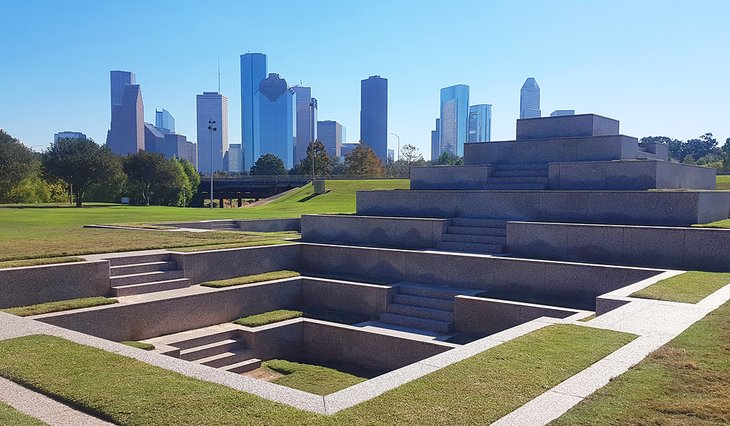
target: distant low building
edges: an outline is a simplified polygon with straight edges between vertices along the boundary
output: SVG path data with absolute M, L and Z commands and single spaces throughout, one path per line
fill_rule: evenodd
M 60 139 L 87 139 L 87 137 L 84 133 L 71 131 L 63 131 L 54 134 L 54 142 L 56 142 Z
M 568 116 L 575 115 L 575 110 L 554 110 L 550 115 L 551 117 L 562 116 Z
M 228 167 L 227 171 L 231 173 L 241 173 L 243 170 L 243 159 L 242 144 L 230 144 L 229 147 L 227 161 L 228 159 Z
M 144 133 L 145 139 L 145 151 L 163 154 L 167 158 L 177 158 L 187 160 L 197 168 L 197 146 L 195 143 L 188 141 L 185 135 L 173 133 L 164 133 L 150 123 L 145 123 L 145 129 Z
M 394 162 L 395 158 L 395 150 L 391 149 L 388 149 L 387 152 L 387 158 L 389 162 Z
M 324 146 L 329 157 L 333 158 L 340 157 L 341 155 L 342 142 L 344 137 L 344 127 L 336 121 L 331 120 L 317 121 L 317 131 L 318 139 Z
M 343 157 L 350 153 L 361 144 L 359 142 L 349 142 L 345 143 L 342 143 L 341 146 L 340 152 L 340 156 Z

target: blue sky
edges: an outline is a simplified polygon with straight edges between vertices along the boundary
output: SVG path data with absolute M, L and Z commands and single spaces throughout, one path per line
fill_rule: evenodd
M 103 144 L 109 124 L 109 71 L 116 68 L 135 72 L 142 87 L 146 120 L 154 123 L 154 109 L 164 107 L 176 117 L 177 131 L 195 140 L 195 94 L 217 90 L 217 57 L 221 57 L 222 91 L 229 99 L 229 143 L 240 143 L 240 53 L 261 52 L 268 54 L 269 72 L 277 72 L 292 85 L 300 82 L 311 87 L 319 103 L 319 118 L 337 120 L 346 127 L 348 142 L 359 138 L 360 80 L 376 73 L 389 79 L 389 129 L 428 156 L 431 130 L 438 113 L 439 88 L 460 83 L 471 86 L 470 103 L 493 103 L 492 140 L 512 139 L 519 106 L 519 90 L 526 77 L 534 76 L 541 87 L 543 116 L 555 109 L 575 109 L 578 113 L 593 112 L 621 120 L 622 133 L 634 136 L 665 135 L 685 140 L 712 131 L 723 143 L 730 135 L 730 1 L 602 1 L 563 0 L 541 1 L 430 1 L 426 0 L 356 1 L 162 1 L 0 0 L 3 24 L 0 36 L 0 126 L 38 151 L 51 142 L 53 133 L 62 130 L 81 131 Z

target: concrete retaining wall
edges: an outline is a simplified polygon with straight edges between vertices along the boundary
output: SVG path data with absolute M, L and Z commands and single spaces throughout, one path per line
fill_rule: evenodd
M 396 291 L 395 287 L 382 285 L 368 284 L 327 279 L 309 278 L 302 278 L 302 305 L 310 307 L 351 312 L 370 316 L 372 318 L 377 318 L 379 314 L 385 312 L 387 305 Z
M 302 215 L 302 240 L 308 242 L 354 244 L 361 244 L 377 246 L 407 248 L 434 248 L 440 242 L 448 220 L 442 219 L 407 218 L 343 215 Z
M 357 215 L 377 216 L 428 217 L 450 218 L 454 217 L 495 218 L 512 220 L 647 225 L 685 226 L 725 219 L 730 215 L 730 191 L 429 191 L 396 190 L 392 191 L 357 191 Z
M 516 137 L 518 140 L 527 139 L 537 139 L 563 137 L 582 137 L 612 135 L 619 135 L 619 121 L 614 119 L 609 118 L 594 114 L 577 114 L 568 116 L 548 117 L 525 119 L 518 119 L 516 126 Z
M 108 261 L 88 261 L 60 264 L 0 269 L 0 308 L 15 307 L 55 301 L 98 296 L 107 296 L 110 292 L 110 274 Z
M 300 231 L 300 218 L 284 218 L 282 219 L 263 219 L 241 220 L 216 220 L 185 222 L 177 222 L 166 224 L 172 226 L 184 228 L 201 229 L 216 229 L 216 225 L 229 224 L 236 227 L 241 231 L 260 232 L 295 231 Z
M 460 332 L 487 334 L 493 334 L 544 316 L 556 318 L 566 318 L 580 311 L 541 305 L 467 296 L 456 296 L 454 307 L 455 329 Z
M 730 230 L 715 229 L 654 227 L 521 222 L 507 222 L 507 243 L 509 252 L 522 257 L 631 265 L 689 270 L 730 271 Z
M 488 181 L 489 177 L 494 169 L 494 166 L 474 165 L 470 166 L 444 166 L 412 167 L 410 170 L 410 189 L 418 190 L 439 189 L 460 189 L 467 190 L 484 188 Z

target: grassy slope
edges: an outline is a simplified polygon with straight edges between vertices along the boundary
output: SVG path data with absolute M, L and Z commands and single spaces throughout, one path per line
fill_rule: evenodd
M 730 175 L 718 175 L 716 179 L 716 189 L 719 190 L 730 190 Z
M 255 327 L 283 321 L 303 316 L 303 311 L 285 310 L 276 310 L 240 318 L 234 321 L 235 324 L 250 327 Z
M 626 425 L 630 424 L 657 425 L 707 425 L 730 424 L 730 303 L 726 303 L 636 366 L 595 393 L 556 421 L 555 425 L 603 425 L 607 424 Z
M 16 410 L 12 407 L 1 402 L 0 403 L 0 425 L 27 426 L 38 426 L 45 425 L 45 423 L 39 420 L 24 414 Z
M 0 262 L 0 268 L 6 268 L 23 267 L 56 264 L 78 262 L 85 260 L 77 257 L 56 257 L 54 258 L 41 258 L 21 260 L 9 261 L 4 261 Z
M 272 381 L 275 383 L 289 387 L 324 396 L 346 388 L 366 380 L 365 378 L 360 377 L 330 368 L 320 366 L 275 359 L 264 362 L 262 367 L 270 369 L 285 375 Z
M 118 303 L 116 299 L 101 297 L 90 297 L 88 298 L 83 298 L 52 302 L 43 303 L 34 305 L 25 306 L 3 309 L 4 312 L 16 315 L 21 317 L 76 309 L 113 304 Z
M 689 303 L 696 303 L 728 284 L 730 284 L 730 273 L 718 273 L 695 271 L 691 271 L 658 282 L 650 286 L 631 294 L 631 297 L 636 297 L 660 300 Z
M 0 375 L 63 400 L 70 401 L 90 412 L 102 413 L 104 417 L 118 423 L 135 425 L 150 424 L 305 424 L 309 425 L 332 424 L 355 425 L 390 424 L 485 424 L 497 419 L 612 352 L 632 339 L 630 335 L 610 331 L 567 325 L 555 325 L 537 331 L 416 380 L 369 401 L 330 417 L 307 413 L 222 386 L 200 381 L 128 358 L 77 344 L 55 337 L 35 335 L 0 342 Z
M 285 270 L 281 270 L 277 271 L 273 271 L 259 274 L 241 276 L 229 279 L 204 282 L 200 285 L 208 287 L 218 288 L 249 284 L 294 277 L 300 276 L 300 272 Z
M 240 209 L 217 209 L 107 205 L 88 206 L 81 209 L 71 208 L 0 208 L 0 261 L 37 257 L 46 257 L 85 254 L 101 252 L 191 246 L 241 242 L 253 240 L 253 236 L 245 237 L 239 233 L 221 232 L 200 233 L 93 229 L 83 229 L 82 225 L 91 224 L 161 222 L 213 219 L 294 217 L 307 213 L 352 213 L 355 209 L 355 190 L 408 188 L 408 180 L 395 180 L 349 181 L 335 181 L 327 182 L 328 193 L 311 198 L 311 184 L 296 190 L 269 204 L 259 207 Z

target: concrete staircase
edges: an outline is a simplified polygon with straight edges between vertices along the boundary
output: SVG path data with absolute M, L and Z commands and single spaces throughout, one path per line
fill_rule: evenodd
M 436 247 L 440 250 L 477 253 L 496 254 L 501 254 L 506 252 L 506 224 L 507 220 L 501 219 L 482 219 L 460 218 L 453 218 L 442 238 L 442 242 Z
M 231 230 L 240 231 L 240 228 L 237 222 L 230 220 L 224 220 L 222 221 L 214 221 L 210 222 L 212 230 Z
M 495 169 L 489 177 L 487 184 L 483 189 L 492 190 L 543 190 L 547 189 L 548 183 L 548 165 L 543 163 L 536 164 L 499 164 L 495 165 Z
M 190 286 L 190 280 L 184 277 L 184 272 L 178 268 L 177 263 L 166 254 L 133 256 L 109 258 L 112 295 L 119 297 L 177 289 Z
M 404 282 L 397 284 L 398 292 L 393 298 L 392 302 L 387 305 L 386 312 L 380 315 L 380 322 L 407 328 L 426 330 L 443 334 L 451 333 L 454 325 L 454 296 L 459 295 L 473 295 L 479 292 L 478 290 Z

